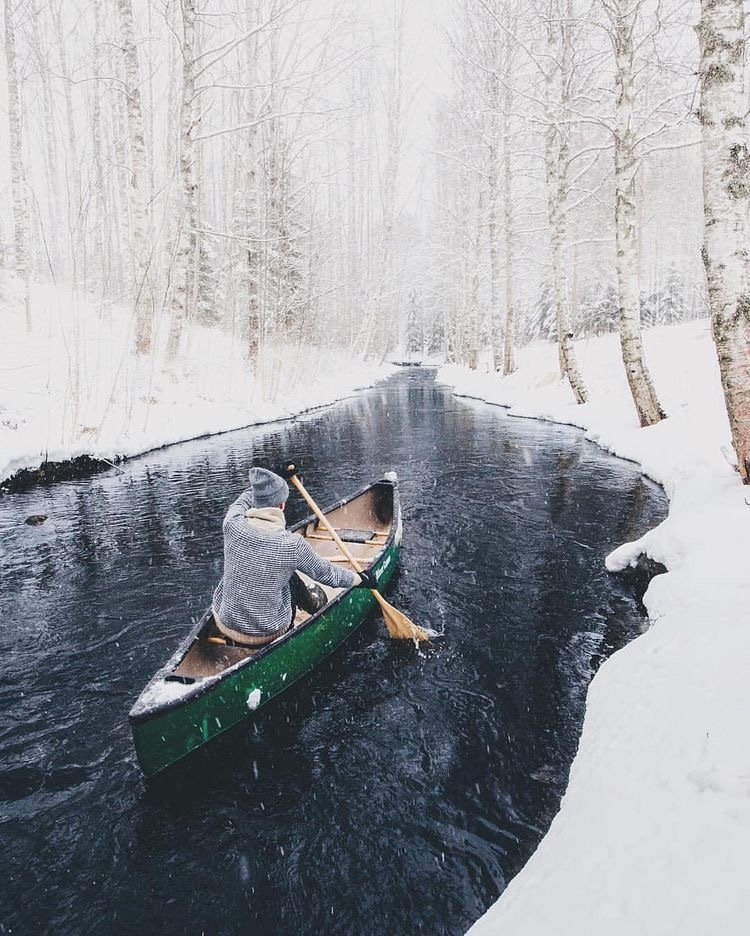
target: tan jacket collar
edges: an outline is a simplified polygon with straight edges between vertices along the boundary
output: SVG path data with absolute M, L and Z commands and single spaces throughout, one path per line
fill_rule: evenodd
M 277 507 L 265 507 L 263 508 L 254 508 L 247 511 L 245 515 L 249 521 L 258 527 L 268 529 L 269 526 L 284 529 L 286 528 L 286 519 L 283 511 Z

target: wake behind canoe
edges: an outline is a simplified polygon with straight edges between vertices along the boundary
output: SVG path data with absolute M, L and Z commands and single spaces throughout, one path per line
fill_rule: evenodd
M 292 630 L 260 649 L 226 645 L 218 633 L 211 609 L 207 610 L 166 664 L 151 679 L 131 710 L 129 718 L 139 762 L 146 776 L 151 777 L 244 719 L 318 665 L 356 629 L 376 603 L 370 592 L 362 588 L 335 589 L 324 586 L 329 602 L 312 617 L 299 610 Z M 381 591 L 395 572 L 401 537 L 401 518 L 396 475 L 391 474 L 323 511 L 357 560 L 373 569 Z M 335 562 L 346 561 L 327 532 L 312 515 L 290 529 L 303 535 L 319 554 Z

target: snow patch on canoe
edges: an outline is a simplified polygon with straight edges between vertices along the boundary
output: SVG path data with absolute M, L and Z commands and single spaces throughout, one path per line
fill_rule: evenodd
M 262 693 L 260 689 L 256 688 L 249 693 L 246 703 L 249 710 L 254 712 L 258 707 L 261 700 Z
M 162 678 L 154 681 L 145 688 L 132 711 L 149 709 L 163 705 L 180 698 L 191 690 L 191 685 L 176 681 L 167 681 Z

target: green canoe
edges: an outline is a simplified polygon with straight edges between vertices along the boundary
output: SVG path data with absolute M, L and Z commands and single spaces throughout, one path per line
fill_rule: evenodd
M 334 589 L 324 587 L 330 601 L 312 617 L 299 611 L 293 629 L 270 644 L 256 650 L 226 644 L 217 631 L 211 610 L 207 610 L 167 663 L 155 674 L 134 705 L 129 716 L 137 757 L 146 777 L 153 776 L 244 719 L 318 665 L 356 629 L 376 603 L 370 592 L 364 588 Z M 401 517 L 396 474 L 392 473 L 323 511 L 355 557 L 374 570 L 381 592 L 391 578 L 397 565 L 401 536 Z M 317 552 L 337 562 L 343 560 L 336 544 L 312 515 L 291 528 L 307 538 Z

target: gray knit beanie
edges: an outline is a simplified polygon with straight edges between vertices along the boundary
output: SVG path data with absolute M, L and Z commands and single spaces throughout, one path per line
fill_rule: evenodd
M 249 470 L 249 479 L 252 486 L 254 507 L 258 508 L 269 507 L 275 507 L 287 501 L 289 494 L 289 488 L 285 480 L 278 475 L 266 469 L 255 467 Z

